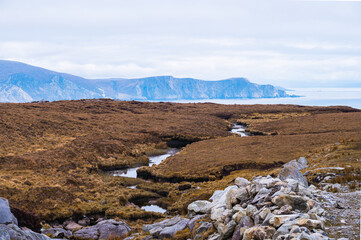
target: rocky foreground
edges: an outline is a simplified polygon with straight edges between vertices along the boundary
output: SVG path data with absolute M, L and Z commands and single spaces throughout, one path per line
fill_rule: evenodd
M 0 198 L 0 240 L 21 240 L 25 239 L 38 240 L 44 240 L 52 238 L 75 239 L 112 239 L 116 238 L 135 239 L 210 239 L 214 240 L 219 239 L 275 239 L 279 240 L 288 239 L 332 239 L 327 236 L 328 230 L 333 227 L 327 227 L 330 218 L 337 218 L 329 214 L 338 212 L 331 209 L 344 209 L 343 203 L 334 194 L 323 191 L 313 185 L 309 186 L 307 180 L 300 170 L 307 168 L 307 161 L 304 157 L 298 160 L 294 160 L 284 165 L 277 179 L 270 176 L 264 177 L 254 177 L 252 181 L 239 177 L 235 179 L 234 184 L 223 190 L 217 190 L 209 200 L 198 200 L 188 205 L 188 217 L 179 216 L 143 226 L 143 233 L 134 233 L 130 227 L 124 221 L 108 220 L 99 219 L 93 226 L 83 227 L 73 221 L 56 228 L 42 229 L 42 234 L 33 232 L 29 229 L 21 228 L 17 225 L 17 220 L 10 211 L 9 205 L 6 199 Z

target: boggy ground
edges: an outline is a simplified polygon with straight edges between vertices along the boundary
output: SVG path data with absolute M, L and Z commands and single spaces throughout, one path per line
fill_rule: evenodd
M 48 103 L 0 104 L 0 196 L 7 198 L 15 208 L 39 214 L 46 221 L 94 214 L 98 214 L 142 221 L 163 216 L 141 210 L 130 203 L 150 198 L 159 199 L 158 203 L 172 211 L 182 212 L 187 203 L 196 199 L 204 199 L 217 188 L 222 188 L 230 181 L 235 173 L 250 177 L 255 174 L 273 172 L 282 163 L 326 145 L 343 140 L 342 144 L 349 144 L 351 140 L 358 143 L 360 134 L 360 111 L 346 107 L 307 107 L 287 105 L 235 105 L 151 103 L 103 100 L 82 100 L 78 101 L 63 101 Z M 190 181 L 190 189 L 185 191 L 178 187 L 186 183 L 153 183 L 142 180 L 108 176 L 102 170 L 145 164 L 149 161 L 146 156 L 164 151 L 167 146 L 180 147 L 193 142 L 181 152 L 158 167 L 149 168 L 147 172 L 150 177 L 176 182 L 185 180 Z M 253 132 L 260 134 L 279 134 L 275 135 L 241 138 L 233 136 L 228 132 L 232 122 L 245 122 Z M 294 121 L 300 126 L 308 121 L 315 122 L 309 130 L 299 127 L 297 131 L 289 133 L 286 127 L 288 123 Z M 325 124 L 330 115 L 338 124 L 333 124 L 320 132 L 318 123 Z M 261 127 L 277 121 L 287 121 L 268 130 Z M 192 182 L 195 180 L 217 180 L 212 182 Z M 138 184 L 138 189 L 129 189 L 125 187 Z M 340 127 L 345 120 L 348 127 Z M 346 152 L 353 154 L 352 148 Z

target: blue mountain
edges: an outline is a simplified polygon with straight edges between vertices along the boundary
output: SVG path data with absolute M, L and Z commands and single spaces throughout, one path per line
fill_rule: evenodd
M 285 91 L 271 85 L 260 85 L 252 83 L 244 78 L 234 78 L 217 81 L 207 81 L 190 78 L 177 78 L 170 76 L 151 77 L 135 79 L 87 79 L 69 74 L 52 71 L 18 62 L 10 61 L 0 60 L 0 102 L 24 102 L 35 101 L 43 99 L 51 101 L 60 100 L 69 100 L 99 98 L 110 98 L 124 100 L 166 100 L 189 99 L 220 99 L 243 98 L 269 98 L 286 97 L 288 96 Z

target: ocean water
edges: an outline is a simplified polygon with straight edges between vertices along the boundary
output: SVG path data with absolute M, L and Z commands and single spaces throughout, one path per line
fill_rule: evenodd
M 300 97 L 274 98 L 250 99 L 213 99 L 191 100 L 187 100 L 171 101 L 174 102 L 190 103 L 201 102 L 209 102 L 223 104 L 290 104 L 310 106 L 349 106 L 355 108 L 361 109 L 361 88 L 298 88 L 291 91 L 287 91 L 288 94 L 302 96 Z

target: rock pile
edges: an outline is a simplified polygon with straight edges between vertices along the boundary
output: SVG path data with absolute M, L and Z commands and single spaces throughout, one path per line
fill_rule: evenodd
M 215 228 L 216 232 L 207 239 L 230 239 L 234 240 L 245 239 L 328 239 L 324 229 L 325 220 L 322 216 L 324 211 L 314 194 L 316 187 L 312 185 L 308 186 L 307 180 L 299 170 L 307 166 L 307 160 L 301 157 L 298 161 L 292 161 L 284 166 L 277 178 L 268 177 L 256 177 L 250 182 L 243 178 L 239 178 L 235 179 L 235 185 L 230 186 L 223 190 L 216 190 L 208 202 L 203 200 L 192 202 L 188 207 L 189 216 L 196 216 L 199 214 L 209 214 Z
M 34 232 L 32 230 L 28 229 L 22 229 L 18 226 L 18 222 L 17 220 L 11 212 L 10 209 L 9 205 L 8 200 L 0 197 L 0 240 L 50 240 L 50 238 L 45 235 Z

